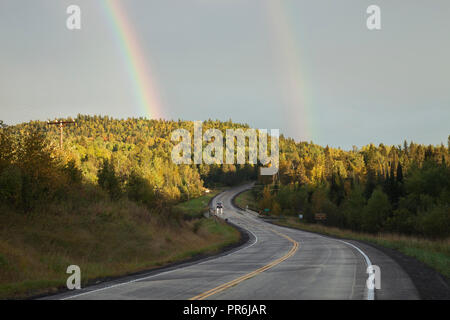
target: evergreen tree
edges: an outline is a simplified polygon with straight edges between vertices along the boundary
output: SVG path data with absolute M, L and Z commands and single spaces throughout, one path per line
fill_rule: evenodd
M 115 170 L 113 163 L 109 159 L 105 159 L 102 164 L 98 171 L 97 178 L 98 176 L 98 183 L 103 189 L 107 191 L 111 198 L 112 199 L 118 199 L 121 194 L 120 181 L 116 175 Z

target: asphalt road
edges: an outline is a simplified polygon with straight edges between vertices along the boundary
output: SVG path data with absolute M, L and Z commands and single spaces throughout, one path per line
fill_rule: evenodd
M 235 208 L 231 203 L 233 196 L 249 186 L 244 186 L 225 191 L 213 200 L 213 206 L 220 200 L 224 205 L 222 217 L 248 231 L 250 238 L 247 243 L 227 254 L 143 275 L 121 279 L 49 297 L 47 299 L 236 299 L 415 299 L 419 299 L 418 293 L 411 279 L 396 262 L 380 251 L 370 246 L 354 241 L 342 241 L 302 231 L 276 226 L 265 222 L 251 214 Z M 381 289 L 369 290 L 366 285 L 368 275 L 366 271 L 367 263 L 379 266 L 381 273 Z

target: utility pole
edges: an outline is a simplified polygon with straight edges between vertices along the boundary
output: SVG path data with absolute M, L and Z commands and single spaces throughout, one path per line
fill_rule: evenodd
M 60 129 L 60 148 L 62 151 L 63 139 L 63 128 L 65 125 L 74 124 L 75 124 L 75 121 L 61 121 L 49 122 L 48 120 L 47 124 L 50 125 L 58 125 Z

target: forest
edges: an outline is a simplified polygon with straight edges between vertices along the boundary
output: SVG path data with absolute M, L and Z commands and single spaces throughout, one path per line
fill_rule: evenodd
M 319 222 L 331 226 L 371 233 L 386 232 L 420 236 L 431 238 L 444 238 L 450 236 L 450 180 L 449 153 L 450 139 L 449 135 L 447 148 L 443 144 L 436 146 L 430 145 L 426 146 L 406 141 L 402 145 L 392 146 L 370 144 L 359 149 L 355 147 L 350 151 L 319 146 L 304 142 L 297 143 L 290 139 L 280 139 L 280 169 L 278 175 L 272 179 L 268 178 L 259 179 L 264 185 L 254 191 L 260 209 L 269 209 L 272 215 L 303 215 L 306 222 L 315 223 L 315 213 L 326 213 L 326 220 Z
M 78 115 L 74 120 L 76 124 L 64 126 L 63 148 L 59 148 L 59 128 L 42 121 L 34 121 L 12 126 L 0 125 L 0 204 L 25 215 L 38 211 L 45 211 L 50 204 L 71 202 L 76 207 L 78 199 L 107 197 L 112 201 L 127 199 L 144 205 L 152 211 L 163 212 L 180 201 L 200 196 L 206 188 L 239 184 L 245 181 L 258 180 L 260 187 L 253 190 L 260 209 L 268 209 L 273 216 L 285 216 L 303 214 L 306 222 L 315 223 L 314 213 L 325 213 L 327 217 L 325 224 L 369 233 L 390 232 L 434 238 L 444 238 L 450 236 L 450 162 L 449 145 L 423 145 L 405 141 L 402 145 L 368 145 L 350 150 L 320 146 L 310 142 L 298 142 L 280 135 L 280 168 L 276 176 L 258 176 L 258 165 L 175 165 L 170 157 L 174 143 L 170 138 L 171 132 L 179 127 L 193 131 L 193 123 L 189 121 L 148 120 L 143 118 L 115 119 L 105 116 Z M 244 124 L 208 120 L 203 123 L 204 130 L 211 128 L 223 130 L 249 127 Z
M 212 187 L 216 185 L 232 185 L 244 181 L 256 179 L 256 168 L 249 165 L 198 165 L 176 165 L 171 160 L 171 151 L 175 143 L 170 140 L 171 131 L 180 128 L 193 129 L 192 122 L 136 119 L 117 120 L 107 117 L 79 115 L 75 120 L 75 125 L 64 126 L 64 146 L 59 149 L 59 126 L 50 126 L 44 121 L 35 121 L 14 126 L 3 126 L 0 130 L 0 202 L 25 213 L 30 213 L 36 210 L 44 210 L 49 203 L 66 201 L 73 198 L 82 197 L 83 193 L 96 194 L 100 197 L 107 196 L 114 201 L 126 198 L 144 204 L 151 210 L 161 211 L 180 201 L 199 196 L 204 193 L 206 187 Z M 214 127 L 219 129 L 245 127 L 231 122 L 206 121 L 204 128 Z M 63 119 L 69 121 L 73 119 Z

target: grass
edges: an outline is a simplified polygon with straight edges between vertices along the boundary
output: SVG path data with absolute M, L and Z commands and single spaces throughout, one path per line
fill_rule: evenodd
M 198 218 L 202 216 L 204 212 L 208 211 L 208 205 L 210 200 L 216 195 L 222 191 L 216 188 L 215 190 L 211 190 L 208 194 L 201 196 L 197 198 L 191 199 L 188 201 L 180 203 L 174 206 L 174 209 L 181 212 L 186 216 L 192 218 Z
M 437 240 L 433 240 L 396 234 L 379 234 L 375 235 L 371 234 L 363 233 L 316 224 L 309 224 L 300 222 L 298 218 L 289 217 L 273 222 L 279 225 L 286 226 L 327 235 L 341 238 L 359 240 L 373 243 L 400 251 L 406 255 L 413 257 L 431 267 L 446 277 L 450 279 L 450 239 Z
M 91 205 L 81 206 L 75 211 L 59 206 L 53 206 L 44 213 L 36 213 L 28 215 L 11 211 L 5 208 L 0 209 L 0 299 L 11 298 L 24 298 L 38 294 L 55 292 L 64 287 L 68 276 L 66 272 L 67 267 L 72 264 L 80 266 L 83 287 L 94 279 L 118 276 L 150 269 L 203 254 L 215 253 L 225 246 L 235 243 L 241 238 L 239 232 L 225 223 L 211 219 L 192 219 L 188 221 L 152 215 L 145 208 L 126 200 L 118 202 L 101 202 Z M 196 207 L 190 203 L 187 207 Z
M 258 209 L 255 205 L 256 201 L 257 202 L 252 191 L 253 190 L 248 190 L 241 193 L 236 197 L 234 202 L 239 208 L 244 209 L 248 207 L 249 209 L 254 211 L 258 211 Z

